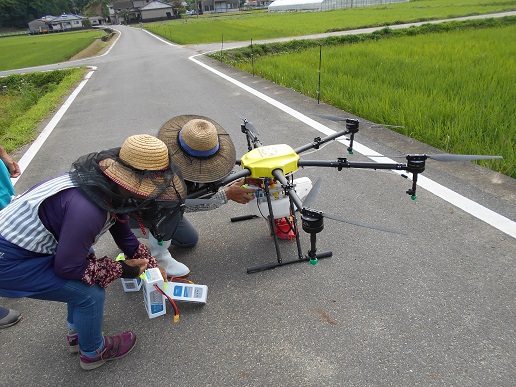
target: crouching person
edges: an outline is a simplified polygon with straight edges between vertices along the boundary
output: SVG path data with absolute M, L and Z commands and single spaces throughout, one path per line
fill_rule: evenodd
M 109 361 L 123 357 L 131 351 L 136 342 L 135 333 L 128 331 L 112 336 L 103 336 L 102 329 L 105 290 L 116 278 L 136 278 L 148 268 L 159 267 L 145 245 L 140 243 L 129 227 L 129 216 L 139 219 L 154 219 L 158 202 L 172 208 L 186 192 L 182 176 L 170 159 L 166 144 L 150 135 L 136 135 L 128 138 L 121 147 L 84 156 L 75 162 L 70 172 L 40 183 L 16 198 L 0 212 L 0 296 L 14 298 L 25 297 L 67 303 L 68 342 L 72 353 L 80 352 L 80 366 L 86 370 L 94 369 Z M 98 258 L 89 248 L 108 230 L 117 245 L 129 259 L 117 262 L 107 257 Z M 154 224 L 146 224 L 152 231 Z M 160 268 L 165 278 L 165 269 Z

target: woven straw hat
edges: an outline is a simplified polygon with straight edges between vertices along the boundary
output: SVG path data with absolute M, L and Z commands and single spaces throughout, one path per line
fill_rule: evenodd
M 99 161 L 99 164 L 102 168 L 104 174 L 119 185 L 133 193 L 145 197 L 153 197 L 161 199 L 178 199 L 178 194 L 183 198 L 186 193 L 186 188 L 183 180 L 175 172 L 170 164 L 169 157 L 168 148 L 163 142 L 155 137 L 144 134 L 142 135 L 134 135 L 127 138 L 120 149 L 119 156 L 119 161 L 113 158 L 109 158 Z M 173 175 L 172 181 L 164 188 L 166 174 Z
M 236 154 L 234 145 L 230 137 L 224 129 L 212 119 L 203 116 L 193 115 L 181 115 L 171 119 L 162 126 L 157 137 L 163 141 L 169 148 L 172 160 L 179 166 L 185 180 L 200 183 L 208 183 L 217 181 L 227 176 L 235 166 Z

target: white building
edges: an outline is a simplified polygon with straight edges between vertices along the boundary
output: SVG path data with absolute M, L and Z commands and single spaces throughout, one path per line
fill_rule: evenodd
M 326 11 L 347 8 L 351 8 L 367 6 L 387 4 L 405 2 L 409 2 L 409 0 L 274 0 L 268 7 L 268 12 L 275 12 L 320 11 Z
M 33 34 L 38 33 L 58 32 L 65 31 L 76 30 L 84 28 L 83 21 L 85 18 L 81 16 L 68 14 L 63 14 L 57 17 L 55 16 L 48 15 L 38 19 L 36 19 L 28 23 L 29 28 L 29 32 Z

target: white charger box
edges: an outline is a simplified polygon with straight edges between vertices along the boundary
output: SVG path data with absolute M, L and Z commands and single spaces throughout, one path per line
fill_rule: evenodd
M 121 280 L 124 292 L 137 292 L 141 289 L 142 285 L 142 279 L 140 278 L 133 279 L 125 278 L 121 278 Z
M 165 292 L 168 296 L 174 300 L 179 301 L 183 301 L 190 302 L 206 304 L 208 287 L 205 285 L 196 284 L 192 283 L 178 282 L 172 282 L 167 283 Z
M 142 279 L 138 277 L 133 279 L 129 278 L 121 278 L 120 277 L 124 292 L 136 292 L 140 290 L 142 286 Z M 125 260 L 125 256 L 123 253 L 119 253 L 115 260 L 117 261 L 121 261 Z
M 166 302 L 165 296 L 156 290 L 155 285 L 162 290 L 164 289 L 164 281 L 159 268 L 152 268 L 145 271 L 143 281 L 143 292 L 145 305 L 149 318 L 154 318 L 166 314 Z

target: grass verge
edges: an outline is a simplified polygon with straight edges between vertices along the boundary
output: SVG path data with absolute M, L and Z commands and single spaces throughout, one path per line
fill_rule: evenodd
M 71 68 L 62 70 L 11 75 L 0 79 L 0 142 L 9 153 L 34 140 L 38 136 L 37 129 L 39 123 L 60 106 L 64 97 L 68 95 L 70 91 L 82 78 L 86 68 Z

